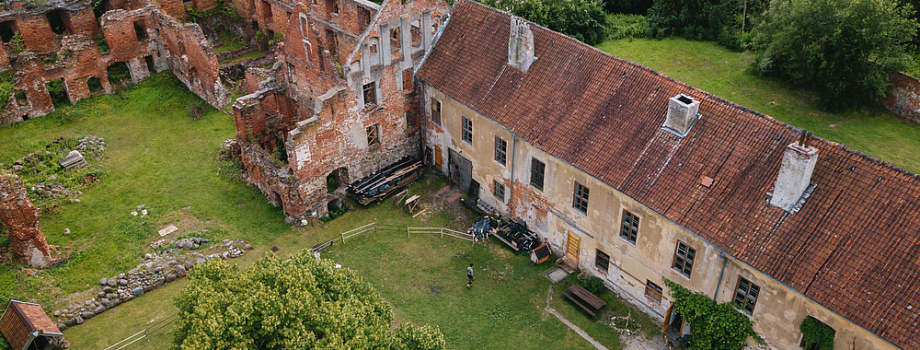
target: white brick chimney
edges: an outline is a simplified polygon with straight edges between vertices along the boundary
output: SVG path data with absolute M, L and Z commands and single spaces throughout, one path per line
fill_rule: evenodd
M 810 146 L 811 133 L 807 132 L 803 132 L 802 136 L 799 140 L 788 145 L 782 160 L 782 164 L 776 179 L 774 186 L 773 196 L 770 200 L 770 204 L 786 211 L 792 211 L 810 185 L 814 168 L 818 159 L 818 149 Z
M 533 34 L 530 28 L 530 24 L 525 20 L 519 17 L 511 16 L 510 30 L 508 50 L 508 65 L 518 69 L 524 72 L 527 72 L 532 63 L 536 60 L 534 53 L 534 39 Z
M 684 94 L 680 94 L 669 99 L 669 103 L 666 120 L 663 127 L 669 129 L 682 137 L 686 136 L 690 129 L 698 118 L 698 113 L 700 102 Z

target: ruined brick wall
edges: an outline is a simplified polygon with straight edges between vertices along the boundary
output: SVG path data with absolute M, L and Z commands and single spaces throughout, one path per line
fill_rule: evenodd
M 890 75 L 890 79 L 894 86 L 893 90 L 886 98 L 882 100 L 883 105 L 899 117 L 914 123 L 920 124 L 920 79 L 911 76 L 903 73 L 894 73 Z
M 26 190 L 21 181 L 16 175 L 8 174 L 0 174 L 0 221 L 10 237 L 10 249 L 22 262 L 27 263 L 41 261 L 43 257 L 50 254 L 50 247 L 47 243 L 38 223 L 40 212 L 26 195 Z
M 128 66 L 131 83 L 147 79 L 153 71 L 172 70 L 186 86 L 210 104 L 218 108 L 230 103 L 230 94 L 219 79 L 219 65 L 210 45 L 197 25 L 181 23 L 155 6 L 136 0 L 125 1 L 109 0 L 106 6 L 108 10 L 97 22 L 90 2 L 72 4 L 61 16 L 65 21 L 66 30 L 75 34 L 54 35 L 45 14 L 51 9 L 39 9 L 32 11 L 11 11 L 0 13 L 0 21 L 11 20 L 16 31 L 22 35 L 27 52 L 13 53 L 11 44 L 0 45 L 0 69 L 16 67 L 15 86 L 27 97 L 23 104 L 14 104 L 0 112 L 0 126 L 45 115 L 55 110 L 46 84 L 62 78 L 69 101 L 73 103 L 97 93 L 114 93 L 107 68 L 122 61 Z M 158 3 L 170 8 L 169 13 L 184 13 L 184 5 L 181 0 L 162 0 Z M 102 35 L 108 48 L 108 52 L 100 52 L 95 41 L 96 34 Z M 101 91 L 91 92 L 87 83 L 90 78 L 100 79 Z M 56 54 L 57 60 L 47 60 L 48 54 Z

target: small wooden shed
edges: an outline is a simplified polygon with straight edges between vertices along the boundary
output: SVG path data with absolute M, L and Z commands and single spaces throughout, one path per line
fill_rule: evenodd
M 51 349 L 54 338 L 59 338 L 64 335 L 38 304 L 27 303 L 11 299 L 0 321 L 0 331 L 13 350 L 44 350 Z

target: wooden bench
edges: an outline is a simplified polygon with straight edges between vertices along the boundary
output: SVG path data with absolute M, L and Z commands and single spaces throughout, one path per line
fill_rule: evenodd
M 597 315 L 595 314 L 607 303 L 602 300 L 584 288 L 576 284 L 568 288 L 568 292 L 563 292 L 563 295 L 569 300 L 593 317 Z

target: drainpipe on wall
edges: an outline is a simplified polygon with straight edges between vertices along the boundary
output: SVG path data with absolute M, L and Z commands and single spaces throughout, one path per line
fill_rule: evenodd
M 511 180 L 509 200 L 509 214 L 513 214 L 514 204 L 513 200 L 514 194 L 515 164 L 516 152 L 516 148 L 517 138 L 515 134 L 512 134 L 512 157 L 510 165 L 511 173 Z
M 722 265 L 719 276 L 716 288 L 714 294 L 712 298 L 713 303 L 716 303 L 716 299 L 721 283 L 724 272 L 725 266 L 726 266 L 727 258 L 721 250 L 719 255 L 722 260 Z

